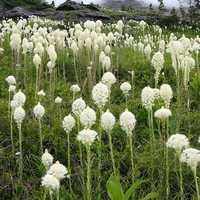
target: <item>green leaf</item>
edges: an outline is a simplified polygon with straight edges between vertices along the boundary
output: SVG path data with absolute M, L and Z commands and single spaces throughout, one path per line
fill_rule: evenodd
M 136 181 L 132 184 L 132 185 L 126 192 L 124 198 L 124 200 L 128 200 L 133 194 L 134 197 L 135 193 L 134 195 L 136 189 L 137 190 L 141 185 L 142 184 L 145 182 L 147 181 L 145 180 L 138 180 Z
M 108 194 L 111 200 L 123 200 L 124 198 L 123 190 L 122 189 L 119 178 L 118 176 L 114 176 L 112 174 L 107 182 L 106 186 L 107 188 Z
M 145 195 L 147 196 L 143 198 L 140 200 L 145 200 L 156 199 L 159 195 L 159 193 L 157 192 L 152 192 L 147 195 Z

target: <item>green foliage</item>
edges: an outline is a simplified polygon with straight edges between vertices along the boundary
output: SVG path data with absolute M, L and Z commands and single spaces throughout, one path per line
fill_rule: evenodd
M 126 192 L 124 193 L 121 185 L 120 180 L 118 176 L 111 175 L 108 181 L 107 182 L 107 191 L 109 196 L 111 200 L 129 200 L 131 197 L 135 199 L 136 190 L 140 188 L 142 185 L 142 184 L 146 182 L 145 180 L 136 180 Z M 151 192 L 143 198 L 139 200 L 143 200 L 156 199 L 158 197 L 158 193 L 154 192 Z

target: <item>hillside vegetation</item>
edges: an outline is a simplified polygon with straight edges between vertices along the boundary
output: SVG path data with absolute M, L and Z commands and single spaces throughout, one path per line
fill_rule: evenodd
M 1 0 L 0 3 L 0 5 L 6 8 L 12 8 L 18 6 L 38 6 L 44 3 L 46 3 L 42 0 L 8 0 L 10 1 L 6 0 Z

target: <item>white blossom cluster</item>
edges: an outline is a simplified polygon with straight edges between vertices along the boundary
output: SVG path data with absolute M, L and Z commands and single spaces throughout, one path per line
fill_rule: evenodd
M 84 100 L 81 98 L 79 98 L 75 100 L 72 104 L 72 111 L 74 115 L 75 113 L 75 116 L 79 117 L 82 111 L 86 108 L 86 104 Z
M 46 149 L 44 153 L 41 158 L 42 162 L 46 169 L 47 170 L 45 175 L 43 176 L 41 181 L 41 185 L 47 189 L 51 192 L 55 191 L 59 191 L 60 187 L 60 181 L 66 177 L 68 176 L 68 171 L 66 167 L 58 161 L 57 160 L 54 164 L 53 161 L 53 156 L 49 153 L 47 149 Z
M 196 171 L 196 169 L 200 161 L 200 150 L 199 150 L 192 148 L 187 148 L 189 149 L 185 149 L 182 153 L 180 157 L 180 161 L 187 164 L 193 171 Z
M 173 149 L 180 155 L 180 153 L 181 153 L 183 149 L 185 149 L 189 147 L 189 141 L 188 139 L 185 135 L 181 134 L 177 134 L 179 133 L 172 135 L 171 135 L 168 140 L 167 139 L 166 145 L 168 148 L 172 148 Z
M 113 128 L 116 122 L 115 116 L 108 110 L 106 112 L 101 115 L 101 126 L 106 132 L 110 132 Z
M 89 129 L 84 129 L 78 133 L 77 140 L 81 142 L 82 144 L 87 145 L 92 145 L 97 138 L 98 135 L 96 131 Z
M 136 123 L 136 119 L 134 114 L 127 110 L 125 110 L 120 116 L 120 125 L 123 131 L 125 131 L 128 136 L 132 135 L 132 133 L 135 127 Z
M 108 101 L 109 95 L 109 91 L 108 87 L 104 84 L 100 82 L 94 86 L 92 90 L 92 98 L 95 104 L 100 108 L 104 107 L 105 105 Z
M 65 116 L 62 122 L 62 126 L 64 130 L 66 133 L 70 133 L 75 126 L 76 123 L 74 118 L 73 118 L 71 114 L 70 114 L 66 116 Z

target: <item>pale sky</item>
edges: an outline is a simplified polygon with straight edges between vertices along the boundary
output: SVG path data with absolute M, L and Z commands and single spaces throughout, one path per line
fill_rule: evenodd
M 178 2 L 178 0 L 164 0 L 165 6 L 170 7 L 175 7 L 179 5 Z M 95 2 L 93 3 L 99 3 L 103 0 L 74 0 L 78 2 L 84 1 L 82 2 L 87 3 Z M 155 5 L 158 5 L 158 1 L 156 0 L 142 0 L 148 3 L 149 4 L 151 3 Z M 61 4 L 62 3 L 66 1 L 64 0 L 54 0 L 54 1 L 56 4 L 57 5 Z M 51 0 L 46 0 L 51 3 L 53 1 Z

